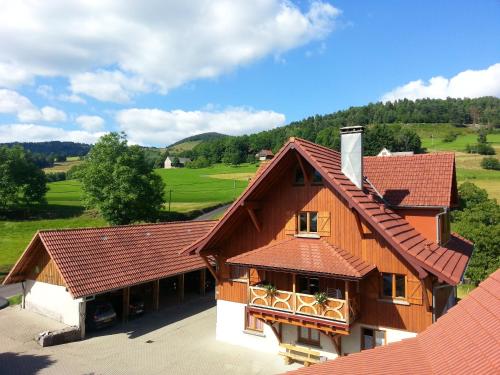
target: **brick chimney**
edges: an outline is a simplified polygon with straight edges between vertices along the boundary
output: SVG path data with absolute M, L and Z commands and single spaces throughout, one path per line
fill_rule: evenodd
M 341 145 L 341 169 L 344 175 L 348 177 L 354 185 L 361 189 L 363 184 L 363 126 L 351 126 L 349 127 L 344 127 L 340 129 Z

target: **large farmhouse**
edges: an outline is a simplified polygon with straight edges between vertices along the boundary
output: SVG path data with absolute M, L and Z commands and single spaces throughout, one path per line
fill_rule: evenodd
M 455 300 L 455 285 L 461 280 L 472 251 L 472 243 L 450 232 L 449 211 L 457 202 L 454 155 L 449 153 L 426 155 L 404 156 L 394 158 L 362 157 L 362 127 L 343 128 L 341 138 L 342 154 L 307 141 L 293 138 L 262 168 L 246 190 L 207 235 L 187 248 L 186 253 L 215 258 L 217 263 L 217 319 L 216 336 L 220 340 L 265 351 L 278 352 L 280 344 L 299 345 L 316 349 L 324 356 L 332 358 L 415 336 L 429 326 L 452 306 Z
M 362 127 L 342 129 L 340 153 L 301 139 L 291 138 L 271 161 L 264 162 L 247 188 L 219 221 L 140 225 L 93 229 L 81 229 L 38 232 L 4 283 L 24 282 L 24 306 L 81 328 L 83 336 L 86 305 L 102 294 L 118 293 L 126 307 L 133 288 L 147 288 L 152 309 L 157 309 L 162 297 L 162 285 L 176 280 L 178 293 L 183 293 L 185 287 L 204 289 L 207 268 L 216 281 L 217 316 L 216 339 L 264 351 L 277 352 L 281 344 L 298 345 L 319 351 L 323 357 L 333 358 L 416 336 L 444 314 L 455 302 L 455 286 L 462 278 L 473 249 L 471 242 L 450 232 L 450 211 L 458 202 L 454 155 L 449 153 L 392 157 L 362 157 Z

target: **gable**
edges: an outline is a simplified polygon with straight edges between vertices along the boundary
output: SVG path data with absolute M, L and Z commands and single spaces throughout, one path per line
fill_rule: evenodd
M 425 278 L 430 271 L 442 280 L 454 285 L 460 281 L 471 254 L 471 249 L 466 252 L 459 252 L 432 243 L 423 236 L 405 220 L 392 210 L 386 207 L 369 185 L 365 184 L 363 190 L 358 189 L 341 171 L 340 154 L 334 151 L 307 141 L 291 138 L 264 170 L 255 178 L 244 192 L 234 203 L 218 223 L 204 238 L 189 246 L 183 251 L 190 252 L 200 252 L 210 247 L 228 233 L 235 217 L 241 215 L 246 206 L 251 205 L 253 200 L 257 198 L 262 191 L 268 189 L 274 179 L 288 167 L 297 164 L 290 161 L 295 160 L 300 163 L 304 160 L 320 173 L 326 186 L 340 195 L 349 207 L 354 212 L 371 228 L 376 232 L 418 272 L 420 278 Z

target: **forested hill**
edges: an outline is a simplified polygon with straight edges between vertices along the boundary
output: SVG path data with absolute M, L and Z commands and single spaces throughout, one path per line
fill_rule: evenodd
M 47 142 L 29 142 L 19 143 L 21 142 L 4 143 L 0 144 L 0 146 L 6 146 L 11 147 L 17 145 L 23 147 L 24 149 L 36 154 L 49 155 L 57 155 L 66 157 L 71 156 L 84 156 L 90 151 L 91 145 L 86 144 L 82 143 L 54 141 L 49 141 Z
M 227 135 L 215 132 L 205 132 L 207 133 L 203 133 L 188 137 L 178 141 L 166 147 L 169 148 L 178 145 L 182 143 L 197 141 L 207 141 L 227 137 Z
M 428 123 L 432 124 L 449 123 L 459 126 L 467 124 L 485 124 L 493 126 L 500 126 L 500 99 L 493 97 L 484 97 L 475 99 L 423 99 L 414 101 L 406 100 L 383 103 L 373 103 L 363 106 L 355 107 L 325 115 L 318 115 L 294 122 L 282 127 L 249 135 L 219 139 L 202 142 L 191 150 L 184 152 L 184 156 L 204 160 L 201 164 L 222 162 L 237 164 L 251 158 L 254 153 L 262 149 L 278 150 L 290 136 L 297 136 L 335 149 L 339 149 L 339 128 L 344 126 L 388 124 L 391 126 L 375 126 L 366 128 L 365 145 L 365 151 L 368 155 L 376 153 L 383 147 L 387 147 L 393 151 L 400 151 L 411 150 L 417 152 L 421 151 L 420 138 L 410 127 L 406 127 L 401 124 L 416 123 Z

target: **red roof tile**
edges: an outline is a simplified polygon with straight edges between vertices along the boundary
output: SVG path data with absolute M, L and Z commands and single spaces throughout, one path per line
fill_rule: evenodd
M 322 239 L 292 238 L 276 242 L 269 245 L 228 259 L 228 263 L 271 269 L 282 269 L 294 271 L 299 271 L 317 274 L 332 275 L 350 278 L 361 278 L 374 269 L 376 266 L 368 264 L 359 258 L 344 250 L 338 248 Z
M 462 374 L 500 374 L 500 270 L 497 270 L 477 288 L 450 310 L 435 323 L 414 338 L 408 339 L 395 343 L 343 357 L 310 367 L 288 372 L 293 375 L 352 374 Z
M 441 206 L 450 207 L 458 202 L 453 201 L 457 197 L 456 186 L 453 182 L 455 175 L 455 162 L 453 153 L 432 153 L 407 156 L 389 157 L 364 157 L 364 174 L 389 204 L 397 206 Z
M 101 293 L 107 291 L 195 270 L 205 267 L 203 261 L 197 256 L 180 255 L 179 250 L 203 236 L 214 226 L 214 221 L 195 221 L 96 228 L 39 231 L 32 242 L 4 282 L 9 283 L 10 279 L 22 272 L 25 261 L 37 240 L 40 240 L 60 271 L 68 289 L 74 298 Z
M 246 189 L 225 213 L 219 221 L 207 235 L 184 249 L 183 252 L 200 252 L 209 242 L 217 232 L 236 211 L 241 208 L 242 204 L 280 161 L 286 153 L 295 150 L 311 164 L 322 176 L 326 184 L 339 193 L 360 215 L 371 226 L 397 251 L 416 269 L 421 277 L 425 277 L 427 270 L 450 284 L 455 285 L 461 280 L 473 248 L 472 243 L 457 237 L 446 246 L 440 246 L 429 241 L 398 214 L 386 206 L 373 192 L 369 184 L 365 184 L 364 190 L 359 189 L 341 172 L 341 160 L 340 153 L 308 141 L 292 137 L 289 142 L 280 150 L 269 164 L 262 168 Z M 446 267 L 435 266 L 438 262 Z

